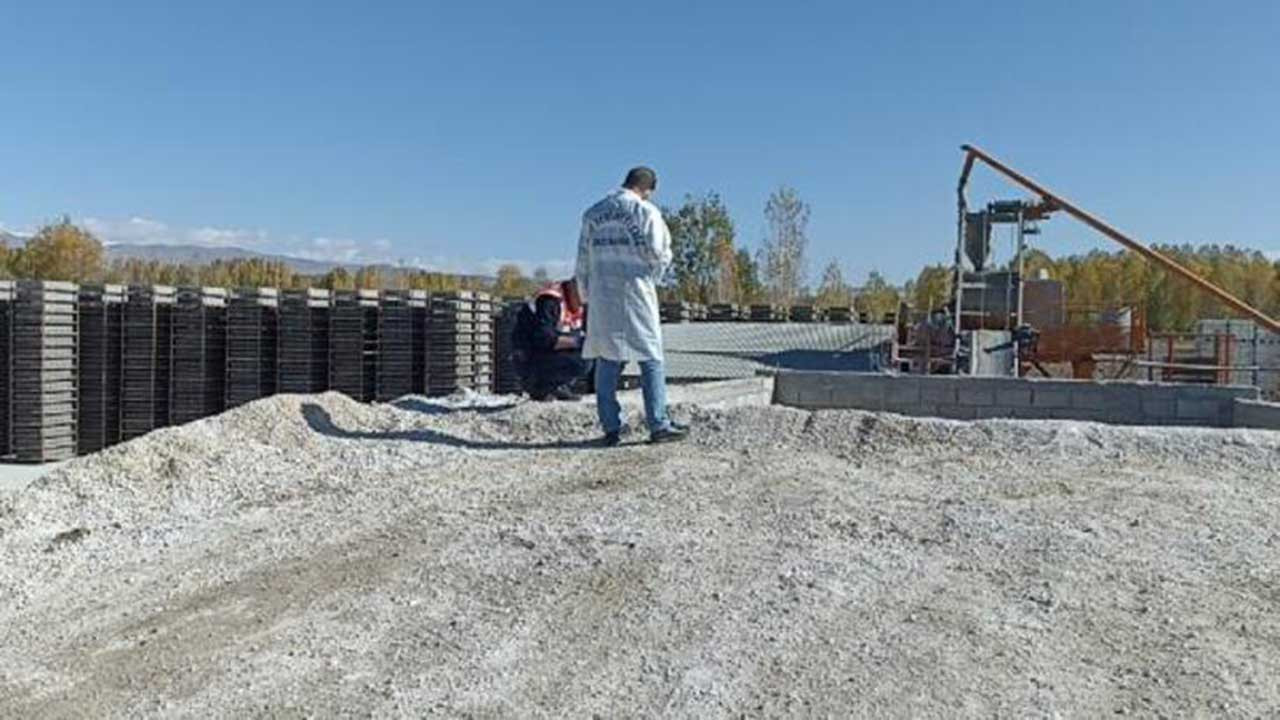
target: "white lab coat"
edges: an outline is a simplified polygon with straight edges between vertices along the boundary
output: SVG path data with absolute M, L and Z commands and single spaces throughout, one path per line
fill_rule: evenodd
M 620 188 L 584 212 L 577 258 L 576 277 L 582 297 L 587 303 L 587 328 L 583 358 L 601 358 L 623 362 L 663 359 L 663 348 L 656 286 L 673 260 L 670 233 L 657 207 L 630 190 Z

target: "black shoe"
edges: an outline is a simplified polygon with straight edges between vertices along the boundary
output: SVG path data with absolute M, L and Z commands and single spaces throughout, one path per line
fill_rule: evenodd
M 551 398 L 560 401 L 580 401 L 582 396 L 575 392 L 567 386 L 561 386 L 552 391 Z
M 601 445 L 606 448 L 610 448 L 619 446 L 621 442 L 621 438 L 618 432 L 605 433 L 601 441 Z
M 687 438 L 689 431 L 687 427 L 677 426 L 671 423 L 669 427 L 650 433 L 649 444 L 656 444 L 681 441 Z

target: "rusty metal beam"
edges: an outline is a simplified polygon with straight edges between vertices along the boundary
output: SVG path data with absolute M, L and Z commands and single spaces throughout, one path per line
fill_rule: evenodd
M 1083 209 L 999 161 L 975 146 L 965 144 L 961 147 L 966 153 L 962 184 L 967 178 L 974 159 L 978 159 L 1007 178 L 1040 196 L 1041 200 L 1066 212 L 1097 231 L 1160 266 L 1184 278 L 1200 289 L 1214 296 L 1227 305 L 1248 316 L 1272 332 L 1280 333 L 1280 322 L 1248 304 L 1165 255 L 1129 237 Z

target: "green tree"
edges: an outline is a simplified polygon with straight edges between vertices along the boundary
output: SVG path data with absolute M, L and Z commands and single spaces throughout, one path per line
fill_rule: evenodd
M 764 298 L 765 290 L 759 275 L 759 267 L 757 262 L 746 248 L 740 248 L 735 255 L 735 271 L 736 293 L 732 300 L 740 304 L 749 304 L 758 302 Z
M 699 197 L 687 196 L 678 210 L 664 209 L 663 211 L 672 239 L 673 262 L 671 272 L 671 281 L 677 288 L 682 299 L 703 303 L 722 302 L 732 294 L 732 263 L 726 268 L 726 258 L 732 257 L 735 234 L 734 224 L 719 196 L 712 191 Z

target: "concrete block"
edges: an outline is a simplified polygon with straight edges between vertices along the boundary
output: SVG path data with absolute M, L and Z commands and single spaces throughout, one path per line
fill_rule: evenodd
M 815 382 L 802 385 L 795 389 L 795 398 L 793 404 L 800 407 L 811 409 L 834 408 L 832 384 L 824 382 Z
M 1234 400 L 1232 426 L 1239 427 L 1280 431 L 1280 404 L 1238 398 Z
M 1222 402 L 1216 399 L 1200 399 L 1179 397 L 1176 402 L 1176 419 L 1181 420 L 1188 420 L 1201 422 L 1207 425 L 1216 425 L 1221 424 Z
M 961 420 L 972 420 L 977 419 L 976 408 L 972 406 L 956 405 L 940 405 L 937 409 L 937 416 L 948 419 Z
M 957 404 L 964 406 L 991 406 L 996 404 L 995 393 L 995 387 L 987 382 L 979 379 L 960 380 L 957 389 Z
M 943 405 L 957 405 L 957 387 L 958 381 L 949 377 L 926 376 L 921 378 L 920 387 L 920 397 L 922 402 Z
M 850 374 L 833 384 L 832 401 L 835 407 L 875 411 L 884 410 L 885 400 L 886 380 L 892 380 L 890 376 L 878 376 Z
M 974 408 L 977 419 L 1009 419 L 1017 417 L 1017 408 L 1009 406 L 994 405 L 990 406 L 978 406 Z
M 1032 406 L 1047 408 L 1065 408 L 1071 406 L 1071 393 L 1069 384 L 1059 383 L 1038 382 L 1032 384 Z
M 1009 385 L 996 388 L 996 405 L 1010 407 L 1024 407 L 1032 405 L 1033 393 L 1031 385 L 1026 381 L 1011 380 Z
M 921 378 L 912 376 L 898 376 L 892 378 L 891 382 L 886 383 L 884 390 L 884 406 L 887 410 L 894 411 L 896 407 L 913 405 L 921 403 Z
M 917 403 L 913 404 L 903 404 L 890 407 L 887 411 L 901 415 L 915 417 L 938 417 L 939 410 L 937 405 L 922 403 Z
M 1140 406 L 1143 418 L 1145 424 L 1159 425 L 1176 417 L 1176 405 L 1174 397 L 1144 397 L 1141 401 Z
M 1052 419 L 1056 419 L 1099 422 L 1104 421 L 1105 415 L 1096 410 L 1089 408 L 1072 407 L 1070 408 L 1054 408 L 1050 409 L 1050 415 Z

